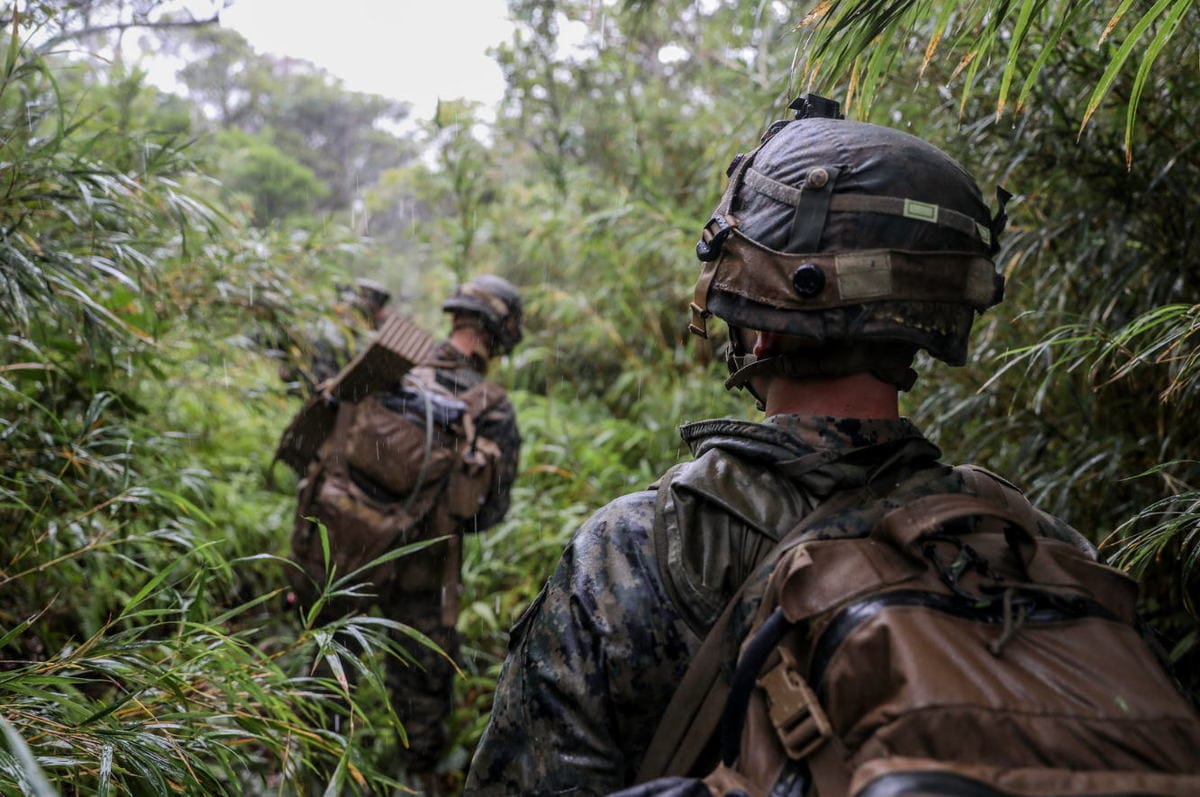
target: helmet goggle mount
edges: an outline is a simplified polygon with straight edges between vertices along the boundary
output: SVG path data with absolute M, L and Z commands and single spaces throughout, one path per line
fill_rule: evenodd
M 785 184 L 754 168 L 755 158 L 765 145 L 794 120 L 779 120 L 770 126 L 753 152 L 735 157 L 728 170 L 729 184 L 695 248 L 704 266 L 695 288 L 689 331 L 707 339 L 707 319 L 716 313 L 730 323 L 729 387 L 747 387 L 750 376 L 767 372 L 791 376 L 828 375 L 866 369 L 905 390 L 916 376 L 909 366 L 917 348 L 924 347 L 943 360 L 956 359 L 922 343 L 901 340 L 827 341 L 802 352 L 758 359 L 746 353 L 733 327 L 740 326 L 792 334 L 787 320 L 799 314 L 826 313 L 878 303 L 944 303 L 981 312 L 1003 299 L 1004 278 L 995 272 L 992 258 L 1006 221 L 1004 205 L 1010 195 L 998 188 L 999 211 L 985 224 L 958 210 L 910 198 L 862 193 L 835 193 L 840 167 L 832 162 L 808 170 L 799 186 Z M 829 214 L 868 213 L 896 217 L 912 224 L 932 225 L 957 232 L 973 243 L 975 251 L 884 249 L 819 250 Z M 795 210 L 784 252 L 769 248 L 743 233 L 734 207 L 743 186 Z M 841 120 L 837 102 L 806 94 L 791 104 L 797 119 L 821 117 Z M 769 324 L 736 323 L 730 316 L 772 318 Z M 721 312 L 734 306 L 738 312 Z

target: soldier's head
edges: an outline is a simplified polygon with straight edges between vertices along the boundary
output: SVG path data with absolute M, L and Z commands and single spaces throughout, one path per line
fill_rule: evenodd
M 509 354 L 522 338 L 522 299 L 516 288 L 508 281 L 495 275 L 481 275 L 456 288 L 442 306 L 443 311 L 451 314 L 453 328 L 474 327 L 487 336 L 490 355 Z
M 382 283 L 366 278 L 358 278 L 355 283 L 354 303 L 377 327 L 382 321 L 385 313 L 385 309 L 391 298 L 391 293 Z
M 796 378 L 837 376 L 865 372 L 906 391 L 917 378 L 911 363 L 920 348 L 951 365 L 964 364 L 973 316 L 1000 301 L 1004 287 L 991 259 L 1004 223 L 1002 191 L 1000 212 L 992 216 L 973 178 L 947 154 L 912 135 L 890 128 L 842 119 L 832 101 L 807 95 L 792 104 L 797 118 L 773 123 L 753 152 L 736 157 L 729 170 L 730 184 L 704 230 L 696 252 L 703 264 L 692 307 L 692 332 L 707 337 L 706 320 L 712 314 L 726 321 L 730 329 L 728 387 L 749 387 L 751 378 L 777 376 Z

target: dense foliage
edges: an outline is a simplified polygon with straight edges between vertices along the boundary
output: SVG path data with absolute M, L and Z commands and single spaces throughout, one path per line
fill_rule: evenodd
M 510 0 L 516 35 L 496 53 L 509 85 L 497 120 L 486 126 L 467 102 L 448 102 L 409 134 L 403 105 L 350 92 L 316 68 L 256 53 L 233 33 L 170 14 L 171 3 L 97 1 L 0 5 L 9 40 L 0 55 L 0 162 L 6 201 L 0 209 L 0 516 L 6 533 L 0 545 L 0 792 L 39 794 L 290 793 L 352 785 L 384 794 L 396 787 L 392 752 L 405 738 L 379 682 L 382 655 L 406 655 L 370 615 L 322 627 L 289 607 L 284 586 L 295 482 L 270 460 L 282 427 L 299 403 L 277 376 L 278 358 L 305 358 L 306 331 L 329 314 L 339 284 L 358 274 L 386 281 L 402 310 L 437 329 L 437 300 L 454 281 L 489 270 L 521 284 L 528 302 L 527 339 L 496 377 L 513 387 L 526 447 L 509 519 L 466 543 L 462 670 L 445 780 L 457 784 L 483 725 L 511 623 L 540 587 L 569 535 L 590 512 L 687 455 L 674 431 L 678 422 L 713 415 L 755 416 L 749 400 L 723 392 L 719 345 L 689 337 L 685 311 L 696 266 L 689 252 L 721 189 L 724 168 L 803 88 L 853 100 L 851 115 L 904 127 L 952 151 L 988 184 L 1016 192 L 1001 265 L 1009 281 L 1008 300 L 979 323 L 972 362 L 956 372 L 929 364 L 905 408 L 954 460 L 976 460 L 1009 475 L 1143 580 L 1146 607 L 1178 675 L 1200 692 L 1200 626 L 1195 599 L 1200 557 L 1200 465 L 1196 462 L 1200 272 L 1188 257 L 1197 242 L 1197 42 L 1174 33 L 1200 24 L 1192 2 L 1158 3 L 1156 13 L 1124 18 L 1128 3 L 954 4 L 820 3 L 813 14 L 776 3 L 598 3 L 582 0 Z M 191 54 L 181 97 L 158 92 L 128 58 L 97 58 L 129 25 L 157 29 L 163 52 Z

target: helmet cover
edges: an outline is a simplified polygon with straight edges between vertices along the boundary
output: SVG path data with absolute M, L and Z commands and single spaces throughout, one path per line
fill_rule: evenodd
M 705 263 L 693 306 L 693 331 L 703 335 L 706 315 L 720 316 L 732 326 L 787 335 L 812 348 L 840 352 L 866 346 L 889 352 L 923 349 L 952 365 L 964 364 L 973 315 L 1000 301 L 1003 283 L 990 258 L 1005 217 L 992 217 L 973 178 L 954 160 L 934 146 L 904 132 L 872 124 L 828 118 L 805 118 L 775 123 L 757 150 L 734 161 L 729 185 L 696 251 Z
M 486 332 L 493 337 L 493 354 L 508 354 L 522 339 L 522 322 L 523 306 L 520 294 L 509 281 L 495 275 L 481 275 L 458 287 L 442 305 L 443 312 L 470 314 L 478 318 Z

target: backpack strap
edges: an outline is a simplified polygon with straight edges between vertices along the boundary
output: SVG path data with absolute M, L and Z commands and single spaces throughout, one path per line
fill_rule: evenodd
M 688 773 L 699 761 L 719 725 L 729 686 L 720 676 L 722 664 L 736 657 L 736 651 L 731 649 L 728 631 L 735 610 L 764 587 L 766 582 L 750 576 L 731 598 L 703 641 L 669 703 L 643 758 L 636 781 L 642 782 L 666 775 Z M 819 521 L 875 495 L 871 484 L 838 493 L 819 505 L 779 540 L 755 569 L 756 573 L 769 569 L 791 544 Z
M 458 396 L 459 400 L 463 401 L 467 409 L 464 419 L 464 425 L 467 437 L 473 447 L 475 443 L 480 419 L 487 413 L 502 403 L 507 397 L 506 391 L 500 386 L 485 379 Z

